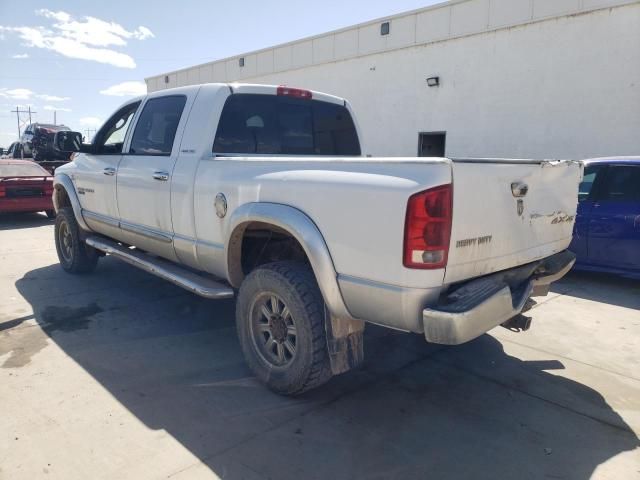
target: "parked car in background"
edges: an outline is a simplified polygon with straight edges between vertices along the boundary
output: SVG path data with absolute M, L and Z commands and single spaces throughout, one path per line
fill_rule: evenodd
M 0 158 L 5 159 L 23 159 L 23 150 L 21 142 L 13 142 Z
M 61 152 L 53 148 L 53 140 L 56 132 L 61 131 L 70 131 L 69 127 L 62 125 L 58 125 L 34 123 L 27 126 L 21 138 L 25 154 L 29 154 L 35 162 L 50 161 L 68 161 L 71 156 L 67 153 Z
M 49 218 L 53 218 L 55 214 L 52 201 L 53 185 L 53 178 L 49 172 L 33 161 L 12 159 L 2 159 L 0 163 L 0 213 L 19 212 L 35 212 L 44 211 Z
M 570 249 L 577 255 L 576 269 L 599 271 L 635 276 L 640 276 L 640 157 L 612 157 L 586 160 L 584 178 L 579 190 L 579 204 L 573 239 Z

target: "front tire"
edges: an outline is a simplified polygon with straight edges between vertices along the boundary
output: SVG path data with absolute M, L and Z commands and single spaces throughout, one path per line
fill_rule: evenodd
M 278 262 L 259 267 L 250 273 L 241 285 L 236 305 L 236 322 L 240 342 L 246 362 L 258 378 L 276 393 L 287 395 L 299 395 L 328 381 L 332 375 L 327 347 L 325 327 L 325 305 L 313 273 L 309 267 L 295 262 Z
M 80 238 L 80 229 L 78 225 L 72 208 L 68 207 L 64 207 L 59 210 L 56 217 L 55 226 L 55 241 L 56 249 L 60 264 L 65 271 L 75 274 L 88 273 L 94 270 L 97 264 L 98 259 L 98 255 L 96 250 L 89 246 Z

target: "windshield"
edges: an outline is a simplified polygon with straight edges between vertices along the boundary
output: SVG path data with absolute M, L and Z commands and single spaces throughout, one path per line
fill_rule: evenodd
M 71 129 L 70 128 L 64 125 L 41 124 L 38 124 L 37 127 L 39 129 L 44 129 L 54 131 L 68 131 Z

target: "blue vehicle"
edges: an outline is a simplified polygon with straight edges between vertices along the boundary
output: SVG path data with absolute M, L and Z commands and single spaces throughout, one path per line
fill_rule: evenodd
M 577 257 L 575 269 L 615 273 L 640 278 L 640 157 L 616 157 L 586 160 L 584 178 L 579 189 L 579 202 L 573 240 L 570 249 Z

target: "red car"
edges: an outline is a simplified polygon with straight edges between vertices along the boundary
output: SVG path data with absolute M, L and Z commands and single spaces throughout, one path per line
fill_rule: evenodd
M 55 213 L 52 200 L 53 186 L 53 178 L 48 171 L 32 161 L 12 159 L 2 159 L 0 163 L 0 213 L 19 212 L 35 212 L 44 211 L 50 219 L 55 217 Z

